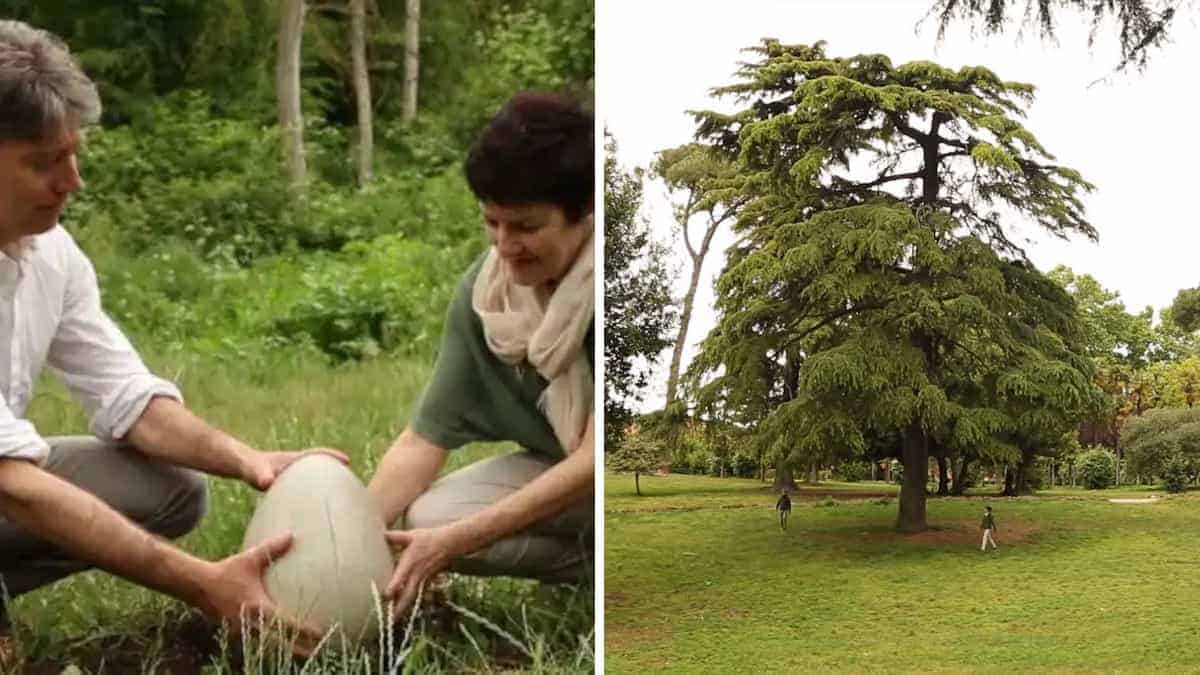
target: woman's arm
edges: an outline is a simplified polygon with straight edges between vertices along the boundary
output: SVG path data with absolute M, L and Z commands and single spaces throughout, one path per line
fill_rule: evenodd
M 595 441 L 594 416 L 590 416 L 580 443 L 568 457 L 538 476 L 526 485 L 469 517 L 443 527 L 389 532 L 387 536 L 391 543 L 402 550 L 387 594 L 396 600 L 396 609 L 406 609 L 415 599 L 420 586 L 430 577 L 448 566 L 453 559 L 475 551 L 495 541 L 560 512 L 593 492 L 595 471 L 594 463 Z

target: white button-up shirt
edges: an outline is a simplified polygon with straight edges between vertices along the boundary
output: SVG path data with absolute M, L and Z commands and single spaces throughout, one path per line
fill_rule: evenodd
M 161 395 L 183 401 L 178 387 L 151 374 L 126 337 L 102 309 L 95 269 L 70 235 L 59 226 L 45 233 L 27 239 L 0 252 L 0 457 L 18 457 L 43 462 L 50 451 L 48 445 L 24 415 L 33 394 L 33 387 L 44 364 L 49 366 L 88 413 L 91 433 L 104 440 L 118 440 L 125 436 L 154 396 Z

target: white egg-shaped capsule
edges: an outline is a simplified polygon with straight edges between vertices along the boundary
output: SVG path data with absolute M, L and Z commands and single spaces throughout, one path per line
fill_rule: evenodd
M 345 465 L 328 455 L 315 454 L 299 459 L 279 475 L 259 503 L 244 535 L 243 550 L 285 532 L 293 532 L 292 548 L 269 567 L 265 575 L 266 589 L 284 616 L 311 623 L 325 632 L 336 625 L 339 630 L 332 644 L 338 644 L 343 638 L 351 643 L 374 638 L 379 628 L 376 594 L 383 594 L 393 570 L 393 559 L 385 539 L 383 519 L 362 483 Z M 380 605 L 386 613 L 386 601 L 380 600 Z

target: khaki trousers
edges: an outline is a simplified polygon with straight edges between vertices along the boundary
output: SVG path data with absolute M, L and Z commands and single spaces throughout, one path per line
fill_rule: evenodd
M 993 549 L 997 548 L 996 544 L 994 540 L 991 528 L 988 528 L 983 531 L 983 535 L 981 545 L 981 551 L 986 550 L 987 545 L 990 543 Z
M 51 449 L 44 469 L 94 495 L 141 527 L 159 536 L 174 538 L 181 536 L 196 527 L 207 510 L 207 485 L 201 473 L 151 459 L 129 447 L 107 442 L 88 436 L 46 438 Z M 27 532 L 17 525 L 0 516 L 0 581 L 7 597 L 14 597 L 91 567 L 88 563 L 72 558 L 58 547 Z M 3 618 L 4 596 L 0 594 L 0 622 Z
M 594 496 L 590 495 L 558 514 L 453 562 L 450 570 L 464 574 L 483 576 L 508 576 L 532 578 L 550 582 L 571 581 L 590 575 L 594 545 Z M 409 528 L 426 528 L 442 526 L 468 517 L 516 491 L 552 466 L 555 462 L 530 452 L 518 452 L 481 461 L 449 474 L 436 482 L 410 505 L 399 526 Z

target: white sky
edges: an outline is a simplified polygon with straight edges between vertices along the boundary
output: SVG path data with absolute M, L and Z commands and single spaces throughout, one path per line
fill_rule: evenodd
M 933 0 L 745 0 L 737 3 L 712 0 L 606 0 L 598 3 L 599 114 L 618 143 L 618 158 L 623 167 L 648 167 L 657 151 L 693 140 L 694 124 L 686 109 L 728 109 L 732 104 L 707 97 L 708 89 L 730 83 L 738 62 L 758 58 L 739 51 L 769 36 L 790 44 L 826 40 L 829 56 L 883 52 L 896 64 L 927 59 L 945 66 L 984 65 L 1006 80 L 1034 83 L 1038 94 L 1023 123 L 1062 164 L 1079 170 L 1097 190 L 1084 198 L 1088 219 L 1101 233 L 1098 245 L 1081 238 L 1066 243 L 1040 235 L 1032 226 L 1009 228 L 1021 238 L 1034 238 L 1026 252 L 1043 271 L 1060 263 L 1097 278 L 1104 287 L 1119 292 L 1129 310 L 1168 306 L 1180 289 L 1200 284 L 1193 190 L 1199 190 L 1200 134 L 1196 129 L 1200 56 L 1200 7 L 1182 10 L 1166 48 L 1153 52 L 1145 73 L 1110 74 L 1119 57 L 1113 31 L 1102 32 L 1089 52 L 1086 18 L 1071 26 L 1069 14 L 1061 14 L 1057 44 L 1044 42 L 1031 30 L 1019 40 L 1015 28 L 999 36 L 972 35 L 968 22 L 952 24 L 943 43 L 936 42 L 936 19 L 928 19 L 916 30 Z M 716 240 L 704 268 L 684 357 L 685 368 L 700 341 L 714 324 L 712 283 L 724 263 L 724 250 L 732 240 L 726 229 Z M 690 268 L 681 238 L 671 234 L 673 222 L 664 186 L 654 182 L 646 185 L 644 214 L 663 238 L 674 237 L 680 271 L 676 296 L 684 295 Z M 647 411 L 662 406 L 669 352 L 660 359 L 658 373 L 642 407 Z

